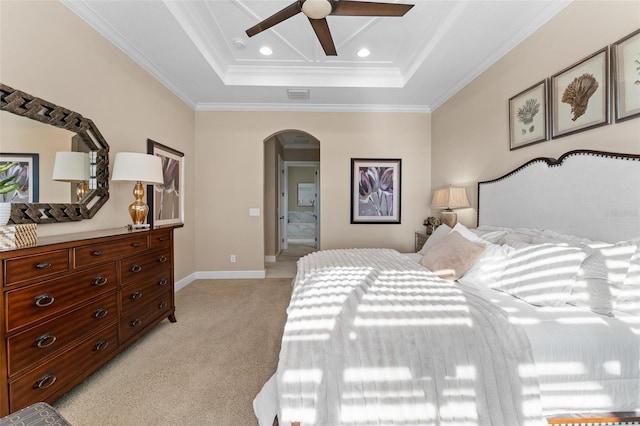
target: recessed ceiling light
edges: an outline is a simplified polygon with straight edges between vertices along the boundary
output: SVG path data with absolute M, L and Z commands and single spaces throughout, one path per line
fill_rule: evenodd
M 364 58 L 364 57 L 368 57 L 370 55 L 370 51 L 368 49 L 364 48 L 361 48 L 357 53 L 358 56 Z
M 262 55 L 268 56 L 272 54 L 274 52 L 269 47 L 265 46 L 264 46 L 259 50 Z

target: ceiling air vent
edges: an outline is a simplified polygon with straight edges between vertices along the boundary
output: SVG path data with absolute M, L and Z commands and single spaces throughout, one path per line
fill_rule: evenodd
M 298 101 L 303 100 L 308 100 L 310 97 L 310 91 L 307 89 L 287 89 L 287 96 L 289 100 L 294 100 Z

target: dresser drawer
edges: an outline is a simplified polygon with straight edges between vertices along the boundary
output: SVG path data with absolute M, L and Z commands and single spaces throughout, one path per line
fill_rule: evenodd
M 62 388 L 68 383 L 89 368 L 102 363 L 117 351 L 117 325 L 113 325 L 97 333 L 77 346 L 55 358 L 16 380 L 9 382 L 10 409 L 13 410 L 24 407 L 38 401 L 42 401 Z
M 171 270 L 167 269 L 158 273 L 147 280 L 136 282 L 127 286 L 121 290 L 121 310 L 123 317 L 136 310 L 141 306 L 146 304 L 150 300 L 165 292 L 171 288 Z
M 147 254 L 138 256 L 128 259 L 123 260 L 121 264 L 121 274 L 122 280 L 121 284 L 124 285 L 134 282 L 146 281 L 161 271 L 170 270 L 172 264 L 170 250 L 166 249 Z
M 115 323 L 118 317 L 117 312 L 117 293 L 113 293 L 86 306 L 31 329 L 8 338 L 8 355 L 9 375 L 13 376 L 46 358 L 56 354 L 100 328 L 110 323 Z
M 141 234 L 129 236 L 125 239 L 91 245 L 74 248 L 75 267 L 79 267 L 91 265 L 133 254 L 148 249 L 148 241 L 147 234 Z
M 168 229 L 166 230 L 156 230 L 151 233 L 150 238 L 150 247 L 153 248 L 171 246 L 172 244 L 172 231 Z
M 155 320 L 167 316 L 172 308 L 172 289 L 169 288 L 162 292 L 150 297 L 144 304 L 139 306 L 140 310 L 122 317 L 120 323 L 120 335 L 121 339 L 120 343 L 122 343 L 141 331 Z
M 39 279 L 57 273 L 66 271 L 70 269 L 69 254 L 69 250 L 63 249 L 34 255 L 9 259 L 4 262 L 4 282 L 5 286 L 14 284 L 34 279 Z
M 81 304 L 89 299 L 114 290 L 117 286 L 116 264 L 113 263 L 97 267 L 75 274 L 38 284 L 9 291 L 5 293 L 5 298 L 7 317 L 7 333 L 19 327 L 39 321 L 52 316 L 72 306 Z

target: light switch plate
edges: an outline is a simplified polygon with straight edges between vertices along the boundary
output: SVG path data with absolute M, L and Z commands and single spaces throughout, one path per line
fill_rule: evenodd
M 260 209 L 258 208 L 250 208 L 249 211 L 249 216 L 260 216 Z

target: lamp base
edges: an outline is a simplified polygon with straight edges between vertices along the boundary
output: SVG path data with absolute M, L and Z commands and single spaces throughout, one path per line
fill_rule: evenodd
M 150 229 L 150 224 L 129 224 L 127 227 L 129 231 L 141 229 Z
M 443 211 L 441 214 L 441 220 L 442 224 L 444 224 L 452 228 L 456 225 L 457 221 L 457 215 L 455 212 L 451 211 Z
M 76 182 L 76 191 L 77 201 L 79 202 L 89 193 L 89 189 L 88 185 L 86 181 Z
M 144 187 L 140 181 L 138 181 L 135 186 L 133 192 L 134 198 L 135 196 L 135 201 L 130 205 L 128 209 L 134 225 L 139 225 L 144 223 L 146 219 L 149 210 L 147 204 L 142 200 L 145 194 Z

